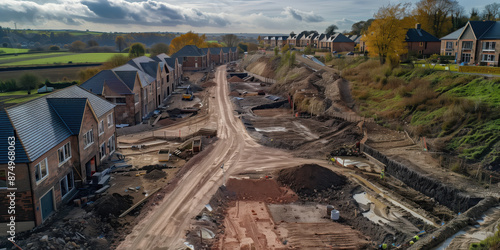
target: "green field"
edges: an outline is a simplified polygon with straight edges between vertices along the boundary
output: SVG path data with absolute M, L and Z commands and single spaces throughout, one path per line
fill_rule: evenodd
M 101 63 L 106 61 L 115 55 L 120 54 L 127 56 L 129 55 L 126 53 L 75 53 L 63 52 L 56 55 L 53 53 L 43 53 L 43 55 L 37 54 L 27 55 L 23 55 L 22 60 L 16 60 L 20 58 L 18 56 L 15 61 L 10 57 L 7 59 L 0 58 L 0 66 L 17 66 L 40 65 L 65 64 L 70 63 Z M 149 54 L 145 55 L 149 57 Z
M 1 51 L 3 51 L 5 53 L 26 53 L 30 50 L 29 49 L 25 49 L 11 48 L 0 48 L 0 53 L 0 54 L 4 54 Z
M 0 56 L 0 64 L 9 63 L 7 62 L 14 61 L 18 61 L 31 60 L 33 59 L 46 57 L 53 56 L 62 56 L 67 55 L 73 53 L 65 52 L 53 52 L 49 53 L 38 53 L 28 54 L 14 55 Z

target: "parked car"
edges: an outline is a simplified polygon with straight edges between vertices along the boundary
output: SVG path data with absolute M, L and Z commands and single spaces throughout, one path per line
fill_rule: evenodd
M 354 53 L 353 52 L 349 52 L 345 55 L 354 55 Z

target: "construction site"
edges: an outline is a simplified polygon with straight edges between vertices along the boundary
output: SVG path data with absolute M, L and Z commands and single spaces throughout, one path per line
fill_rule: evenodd
M 86 198 L 83 202 L 62 212 L 51 222 L 19 242 L 23 249 L 107 249 L 378 249 L 385 245 L 394 249 L 467 249 L 472 242 L 478 242 L 495 233 L 500 220 L 499 185 L 494 182 L 486 189 L 472 180 L 440 167 L 437 159 L 423 147 L 419 138 L 412 138 L 407 132 L 394 130 L 378 125 L 373 118 L 357 116 L 355 100 L 351 97 L 349 83 L 333 69 L 316 68 L 304 58 L 279 82 L 271 59 L 258 57 L 221 66 L 212 71 L 185 74 L 190 79 L 179 87 L 161 110 L 146 123 L 118 130 L 118 156 L 100 171 L 109 171 L 110 181 L 99 195 Z

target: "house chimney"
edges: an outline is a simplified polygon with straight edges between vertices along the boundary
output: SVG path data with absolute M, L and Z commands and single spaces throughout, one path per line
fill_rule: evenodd
M 421 24 L 420 23 L 416 23 L 415 28 L 417 29 L 421 29 Z

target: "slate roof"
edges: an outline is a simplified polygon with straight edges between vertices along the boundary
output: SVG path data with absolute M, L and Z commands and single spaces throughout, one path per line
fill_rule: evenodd
M 495 21 L 490 27 L 480 38 L 481 39 L 500 39 L 500 21 Z
M 172 55 L 172 57 L 199 57 L 203 56 L 203 54 L 201 50 L 194 45 L 187 45 Z
M 72 134 L 79 134 L 83 116 L 85 108 L 87 102 L 87 98 L 47 98 L 48 103 L 62 120 L 65 124 Z
M 465 27 L 465 26 L 461 28 L 441 38 L 441 40 L 457 40 L 462 33 Z
M 441 40 L 457 40 L 468 25 L 470 25 L 477 39 L 485 40 L 489 39 L 493 40 L 496 39 L 500 39 L 500 21 L 469 21 L 467 25 L 441 38 Z
M 352 40 L 348 38 L 344 35 L 341 33 L 336 33 L 329 37 L 331 38 L 327 39 L 332 42 L 353 42 Z
M 157 69 L 159 62 L 154 61 L 150 61 L 148 62 L 141 62 L 140 64 L 144 72 L 151 76 L 152 77 L 156 79 L 157 73 Z
M 123 82 L 127 87 L 128 89 L 133 90 L 137 73 L 137 71 L 114 71 L 114 72 Z M 109 83 L 107 81 L 107 83 L 109 87 Z
M 141 64 L 144 63 L 150 62 L 154 62 L 154 60 L 148 57 L 144 56 L 139 56 L 141 57 L 134 58 L 128 61 L 127 64 L 131 65 L 136 68 L 142 71 L 144 71 Z
M 135 73 L 139 75 L 139 78 L 141 83 L 143 87 L 148 85 L 156 79 L 133 66 L 129 64 L 125 64 L 125 65 L 120 66 L 113 69 L 111 70 L 118 74 L 118 72 L 123 71 L 135 72 Z M 128 80 L 122 79 L 125 82 L 129 82 L 132 80 L 130 79 L 126 79 Z M 134 82 L 135 80 L 135 74 L 134 76 Z M 128 83 L 127 86 L 129 85 Z
M 4 157 L 0 157 L 0 164 L 8 164 L 8 157 L 7 159 L 9 143 L 8 145 L 8 137 L 12 137 L 15 136 L 14 129 L 5 110 L 0 110 L 0 154 Z M 15 151 L 14 149 L 15 155 L 15 163 L 28 163 L 29 160 L 25 151 L 18 137 L 15 137 Z
M 413 29 L 408 29 L 407 33 L 405 38 L 406 42 L 440 42 L 440 39 L 434 36 L 422 29 L 415 29 L 411 28 Z
M 103 90 L 103 85 L 104 81 L 119 81 L 119 80 L 114 73 L 110 70 L 104 70 L 97 73 L 97 74 L 80 85 L 83 88 L 88 90 L 97 95 L 101 95 Z
M 100 117 L 115 107 L 115 105 L 77 86 L 71 86 L 66 88 L 27 102 L 7 108 L 6 112 L 11 120 L 13 129 L 15 128 L 20 140 L 23 144 L 27 155 L 31 161 L 35 160 L 56 146 L 74 133 L 77 121 L 71 121 L 68 119 L 75 114 L 69 114 L 72 112 L 78 113 L 82 105 L 84 99 L 88 100 L 96 115 Z M 50 100 L 56 98 L 64 98 L 67 100 Z
M 169 66 L 171 69 L 175 69 L 175 64 L 176 58 L 165 58 L 165 61 L 168 67 Z

